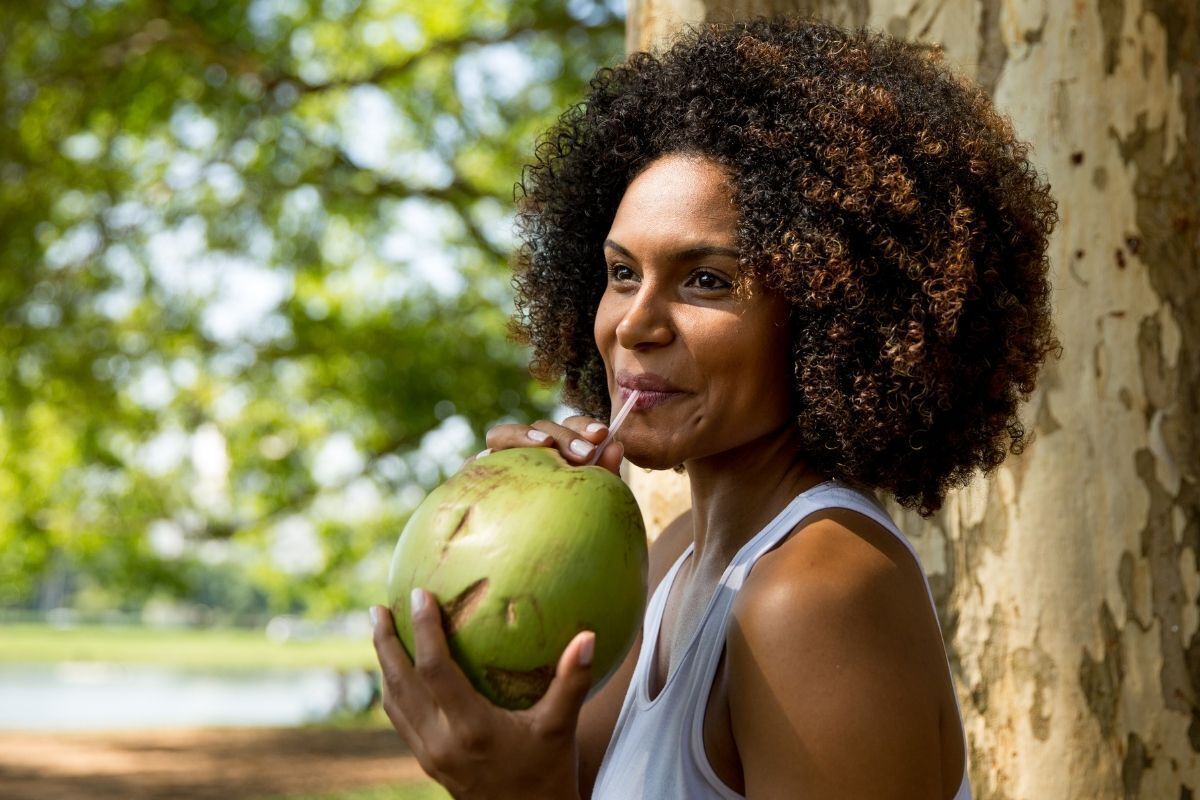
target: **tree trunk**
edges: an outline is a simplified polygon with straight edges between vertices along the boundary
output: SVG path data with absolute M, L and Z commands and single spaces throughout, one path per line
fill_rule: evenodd
M 1033 143 L 1038 168 L 1050 178 L 1062 220 L 1051 243 L 1057 326 L 1065 354 L 1049 364 L 1024 415 L 1035 441 L 992 475 L 953 495 L 931 521 L 891 505 L 892 515 L 920 552 L 936 596 L 970 741 L 970 779 L 976 798 L 1200 798 L 1200 183 L 1200 6 L 1193 0 L 1101 0 L 946 3 L 929 0 L 770 1 L 631 0 L 628 16 L 630 48 L 659 49 L 679 23 L 786 12 L 943 44 L 947 60 L 986 88 L 1023 138 Z M 670 472 L 648 475 L 633 467 L 629 475 L 654 533 L 688 505 L 685 479 Z

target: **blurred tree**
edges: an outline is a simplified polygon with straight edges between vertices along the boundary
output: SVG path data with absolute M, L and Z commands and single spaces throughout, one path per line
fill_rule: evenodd
M 548 414 L 555 395 L 530 381 L 523 352 L 506 341 L 512 187 L 540 129 L 580 96 L 587 76 L 623 53 L 623 11 L 600 0 L 252 0 L 50 0 L 44 3 L 5 3 L 0 11 L 0 483 L 0 607 L 46 606 L 83 599 L 135 608 L 151 595 L 215 597 L 212 573 L 254 588 L 223 595 L 263 596 L 271 608 L 325 613 L 378 599 L 391 545 L 409 511 L 499 420 Z

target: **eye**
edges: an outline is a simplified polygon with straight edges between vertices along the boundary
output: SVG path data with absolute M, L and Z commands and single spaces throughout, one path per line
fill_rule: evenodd
M 727 288 L 731 288 L 731 284 L 713 272 L 706 270 L 700 270 L 692 274 L 691 280 L 700 288 L 706 290 L 718 290 Z
M 622 282 L 631 279 L 634 275 L 633 271 L 624 264 L 613 264 L 608 267 L 608 274 L 611 281 L 616 282 Z

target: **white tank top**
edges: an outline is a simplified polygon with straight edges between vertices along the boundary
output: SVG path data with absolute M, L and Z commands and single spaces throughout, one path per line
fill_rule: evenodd
M 878 522 L 902 541 L 917 561 L 936 617 L 936 608 L 925 572 L 914 549 L 883 510 L 869 496 L 845 484 L 830 480 L 807 490 L 795 498 L 777 517 L 741 548 L 723 574 L 701 620 L 700 626 L 656 698 L 650 700 L 648 680 L 667 598 L 678 570 L 694 549 L 690 543 L 652 595 L 643 623 L 643 642 L 635 670 L 595 784 L 592 800 L 700 800 L 706 798 L 741 800 L 742 796 L 725 785 L 715 774 L 704 751 L 703 722 L 710 688 L 724 647 L 729 614 L 736 595 L 756 561 L 775 546 L 806 517 L 827 507 L 852 509 Z M 972 799 L 964 763 L 963 779 L 953 800 Z

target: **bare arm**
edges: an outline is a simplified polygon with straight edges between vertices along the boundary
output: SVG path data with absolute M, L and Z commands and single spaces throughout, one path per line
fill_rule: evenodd
M 914 586 L 912 569 L 862 534 L 862 525 L 842 516 L 815 522 L 756 568 L 737 599 L 728 638 L 731 720 L 745 776 L 746 796 L 751 799 L 801 797 L 811 800 L 940 798 L 941 780 L 937 672 L 929 669 L 928 641 L 918 633 L 929 611 L 923 585 Z
M 639 627 L 638 636 L 623 663 L 601 690 L 585 703 L 580 713 L 576 736 L 579 754 L 580 797 L 590 798 L 601 763 L 611 738 L 640 653 L 642 637 Z M 647 603 L 661 581 L 691 540 L 692 532 L 690 512 L 686 512 L 667 526 L 649 548 Z

